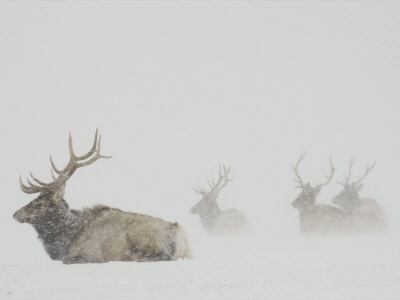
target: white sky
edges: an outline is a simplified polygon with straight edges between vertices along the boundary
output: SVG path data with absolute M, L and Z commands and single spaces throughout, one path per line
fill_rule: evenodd
M 303 149 L 308 149 L 308 155 L 299 169 L 307 181 L 318 182 L 329 169 L 328 158 L 331 153 L 337 169 L 335 180 L 341 178 L 351 156 L 356 156 L 355 176 L 361 175 L 368 161 L 376 160 L 377 164 L 366 180 L 361 195 L 375 198 L 386 208 L 394 231 L 399 229 L 400 111 L 399 97 L 400 63 L 400 3 L 380 1 L 244 2 L 91 2 L 0 2 L 0 135 L 2 142 L 2 208 L 0 212 L 0 231 L 12 239 L 6 257 L 16 258 L 18 245 L 32 245 L 40 253 L 44 252 L 31 229 L 12 220 L 13 212 L 36 197 L 19 191 L 18 174 L 28 175 L 30 170 L 41 179 L 50 179 L 49 153 L 61 168 L 68 160 L 67 133 L 72 131 L 77 154 L 90 149 L 96 126 L 102 132 L 102 152 L 114 156 L 78 171 L 68 183 L 65 197 L 74 209 L 100 203 L 182 222 L 192 234 L 201 231 L 199 220 L 187 211 L 199 198 L 190 187 L 205 182 L 206 177 L 216 173 L 218 163 L 231 164 L 233 181 L 220 195 L 220 206 L 238 208 L 246 213 L 256 230 L 265 234 L 284 234 L 298 231 L 298 215 L 289 204 L 296 196 L 290 163 L 295 161 Z M 320 195 L 319 202 L 328 202 L 341 188 L 333 181 Z

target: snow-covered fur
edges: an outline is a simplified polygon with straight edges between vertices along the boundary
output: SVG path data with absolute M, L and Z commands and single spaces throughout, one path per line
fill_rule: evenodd
M 250 227 L 246 217 L 244 214 L 235 209 L 231 209 L 221 210 L 218 205 L 217 200 L 218 195 L 218 191 L 211 190 L 213 191 L 205 193 L 203 197 L 196 205 L 191 208 L 190 212 L 193 214 L 199 214 L 201 222 L 206 231 L 211 234 L 216 235 L 226 235 L 235 234 L 246 233 L 250 232 Z
M 61 260 L 66 264 L 79 263 L 98 263 L 112 261 L 159 261 L 176 260 L 180 258 L 192 258 L 190 242 L 181 226 L 177 223 L 171 223 L 158 218 L 140 214 L 122 211 L 117 209 L 99 205 L 92 208 L 86 208 L 81 211 L 69 209 L 68 205 L 64 199 L 55 202 L 49 193 L 42 193 L 39 197 L 15 213 L 14 217 L 18 222 L 31 224 L 36 230 L 43 243 L 45 249 L 51 258 L 55 260 Z
M 182 226 L 178 223 L 173 224 L 176 226 L 176 242 L 175 253 L 173 259 L 174 260 L 176 260 L 182 258 L 191 259 L 193 258 L 191 242 Z
M 341 192 L 332 199 L 332 203 L 336 204 L 342 209 L 351 214 L 355 226 L 357 226 L 359 231 L 368 232 L 374 232 L 385 231 L 388 227 L 384 210 L 380 204 L 376 200 L 369 198 L 360 198 L 358 193 L 364 185 L 356 183 L 348 184 L 346 183 L 342 192 Z
M 333 203 L 341 206 L 338 207 L 326 204 L 316 204 L 316 200 L 319 190 L 314 188 L 307 184 L 298 197 L 292 202 L 292 206 L 299 210 L 300 224 L 301 231 L 305 233 L 336 233 L 357 234 L 384 231 L 387 227 L 385 220 L 385 215 L 382 208 L 372 199 L 363 198 L 353 199 L 351 205 L 348 201 L 345 205 L 342 201 L 346 198 L 342 198 L 345 194 L 340 194 L 334 198 Z
M 313 187 L 309 184 L 306 184 L 304 188 L 297 198 L 292 202 L 292 206 L 298 209 L 300 220 L 300 228 L 303 233 L 342 233 L 350 230 L 348 222 L 350 214 L 332 205 L 316 204 L 316 197 L 320 191 L 320 187 Z

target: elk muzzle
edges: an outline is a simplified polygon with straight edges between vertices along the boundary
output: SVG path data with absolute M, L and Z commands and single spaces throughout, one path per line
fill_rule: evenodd
M 198 212 L 198 205 L 193 206 L 190 210 L 189 210 L 191 214 L 197 214 Z
M 16 221 L 20 223 L 24 223 L 28 221 L 29 216 L 25 213 L 23 208 L 20 209 L 14 213 L 13 217 Z
M 292 201 L 291 206 L 295 208 L 298 208 L 299 204 L 298 206 L 298 200 L 296 197 L 296 199 Z

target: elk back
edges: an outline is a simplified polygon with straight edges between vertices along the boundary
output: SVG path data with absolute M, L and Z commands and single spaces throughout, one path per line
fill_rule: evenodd
M 127 212 L 112 208 L 98 206 L 92 209 L 85 209 L 83 214 L 87 216 L 88 222 L 79 238 L 73 243 L 67 256 L 64 261 L 66 263 L 76 263 L 118 261 L 158 261 L 173 260 L 181 258 L 191 258 L 191 254 L 190 243 L 182 228 L 176 223 L 167 222 L 161 219 L 145 215 Z
M 246 217 L 244 214 L 235 209 L 226 209 L 220 214 L 216 220 L 215 224 L 211 230 L 210 233 L 215 235 L 219 235 L 243 233 L 250 233 L 250 227 Z

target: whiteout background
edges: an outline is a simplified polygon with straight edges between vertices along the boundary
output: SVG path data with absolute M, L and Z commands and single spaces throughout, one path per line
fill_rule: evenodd
M 400 116 L 399 92 L 400 68 L 400 3 L 379 1 L 323 2 L 64 2 L 0 2 L 0 115 L 2 208 L 0 212 L 1 253 L 0 258 L 0 299 L 365 299 L 398 299 L 400 292 L 400 189 Z M 114 263 L 98 265 L 65 266 L 48 258 L 32 227 L 14 222 L 11 214 L 36 196 L 21 193 L 18 184 L 18 174 L 28 175 L 30 170 L 41 179 L 50 179 L 49 153 L 60 168 L 68 161 L 68 130 L 73 134 L 76 152 L 83 153 L 90 148 L 96 127 L 102 132 L 102 152 L 113 157 L 80 170 L 68 182 L 65 198 L 73 209 L 100 203 L 183 223 L 193 242 L 195 260 L 166 263 Z M 290 165 L 305 148 L 309 153 L 300 168 L 305 179 L 317 183 L 329 169 L 328 159 L 331 153 L 337 170 L 335 178 L 340 180 L 351 156 L 356 156 L 355 178 L 363 173 L 367 162 L 376 159 L 377 165 L 367 178 L 361 195 L 375 198 L 385 207 L 391 227 L 390 233 L 379 236 L 345 237 L 304 237 L 299 232 L 297 211 L 289 205 L 296 196 Z M 246 213 L 254 228 L 252 237 L 220 239 L 206 237 L 197 218 L 187 211 L 200 197 L 190 187 L 205 183 L 206 177 L 216 174 L 219 162 L 231 165 L 234 181 L 223 190 L 218 201 L 223 208 L 234 207 Z M 327 203 L 342 188 L 333 181 L 320 195 L 319 201 Z

